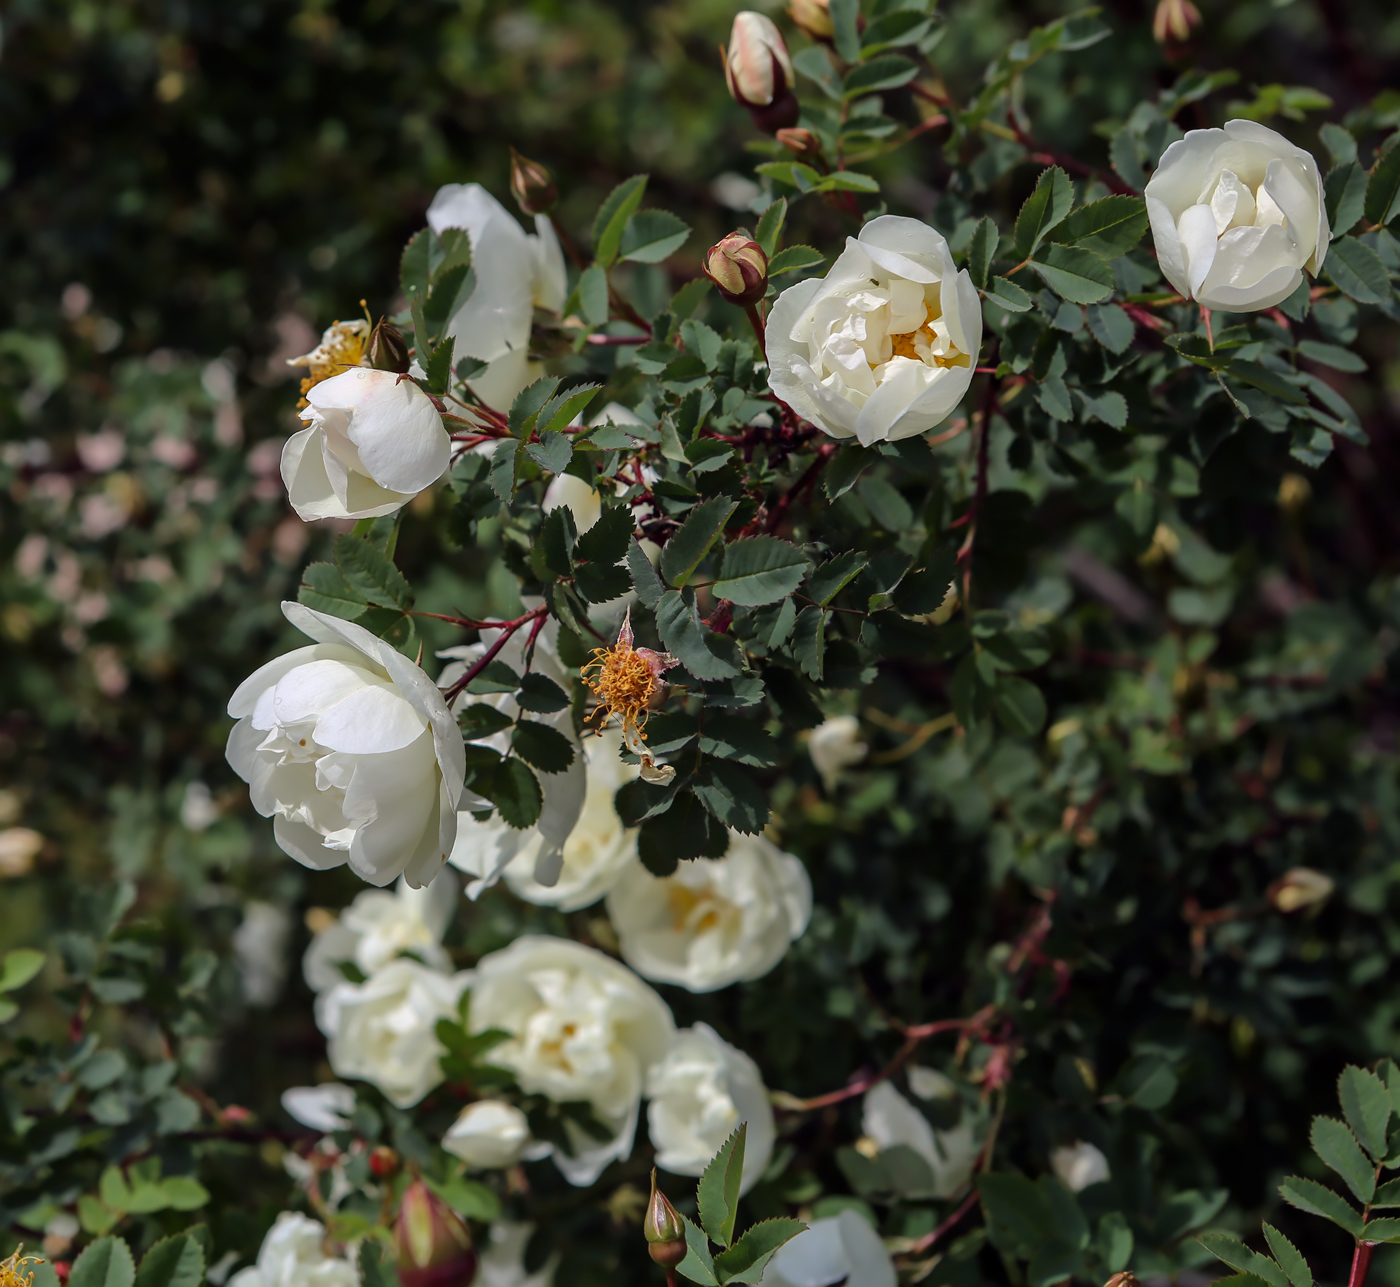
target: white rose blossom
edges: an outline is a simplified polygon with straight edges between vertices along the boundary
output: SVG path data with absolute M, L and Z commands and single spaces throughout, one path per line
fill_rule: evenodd
M 1112 1178 L 1107 1158 L 1101 1150 L 1092 1144 L 1084 1141 L 1076 1141 L 1069 1145 L 1056 1148 L 1050 1154 L 1049 1159 L 1053 1173 L 1073 1192 L 1078 1192 L 1092 1185 L 1104 1182 Z
M 406 951 L 415 954 L 430 966 L 443 972 L 450 972 L 451 962 L 440 942 L 457 904 L 458 886 L 453 874 L 443 869 L 427 887 L 414 889 L 401 879 L 395 891 L 366 890 L 327 927 L 315 934 L 303 958 L 303 975 L 310 989 L 320 993 L 345 981 L 338 964 L 350 961 L 367 977 Z
M 567 296 L 567 273 L 557 235 L 548 215 L 535 215 L 536 234 L 527 234 L 503 205 L 478 184 L 449 184 L 438 190 L 427 212 L 427 222 L 438 235 L 451 228 L 466 229 L 470 244 L 475 288 L 447 325 L 447 334 L 455 341 L 454 361 L 468 356 L 489 364 L 467 383 L 487 406 L 505 410 L 533 377 L 528 356 L 535 307 L 558 314 Z
M 374 517 L 393 513 L 442 476 L 449 464 L 451 444 L 438 409 L 415 381 L 392 372 L 356 366 L 311 386 L 305 395 L 309 404 L 299 415 L 309 426 L 289 438 L 282 452 L 281 471 L 291 505 L 302 520 Z
M 928 1163 L 933 1178 L 932 1197 L 943 1199 L 954 1196 L 968 1185 L 977 1157 L 979 1141 L 971 1114 L 965 1106 L 956 1126 L 945 1130 L 935 1130 L 927 1118 L 889 1082 L 885 1080 L 866 1093 L 863 1103 L 862 1132 L 883 1150 L 899 1145 L 910 1147 Z M 943 1075 L 929 1069 L 911 1068 L 909 1074 L 910 1088 L 922 1099 L 942 1099 L 957 1095 L 953 1083 Z
M 478 1271 L 471 1287 L 553 1287 L 554 1276 L 560 1260 L 560 1255 L 556 1250 L 535 1274 L 528 1274 L 524 1264 L 525 1250 L 534 1231 L 534 1224 L 499 1220 L 491 1224 L 484 1244 L 479 1249 Z
M 704 1022 L 677 1032 L 664 1058 L 649 1070 L 646 1085 L 649 1133 L 659 1167 L 676 1175 L 699 1176 L 730 1134 L 743 1122 L 747 1122 L 744 1166 L 740 1192 L 745 1193 L 761 1176 L 769 1163 L 776 1138 L 773 1111 L 758 1067 L 747 1054 L 728 1043 Z
M 775 302 L 765 327 L 771 388 L 792 409 L 837 439 L 856 438 L 862 446 L 923 434 L 949 416 L 970 386 L 982 337 L 982 305 L 967 271 L 956 269 L 945 237 L 918 219 L 882 215 L 868 222 L 823 278 L 802 281 L 784 291 Z
M 891 1258 L 876 1232 L 867 1221 L 854 1211 L 847 1209 L 832 1217 L 817 1220 L 779 1249 L 770 1261 L 762 1277 L 763 1287 L 826 1287 L 843 1282 L 845 1287 L 896 1287 L 896 1272 Z
M 286 978 L 288 949 L 292 926 L 291 914 L 284 907 L 261 900 L 250 900 L 245 907 L 243 920 L 232 936 L 231 946 L 240 975 L 244 998 L 250 1006 L 269 1007 L 278 999 Z
M 584 1101 L 613 1135 L 605 1144 L 566 1121 L 573 1154 L 555 1150 L 554 1161 L 568 1182 L 582 1187 L 594 1182 L 609 1163 L 631 1153 L 646 1071 L 666 1054 L 675 1028 L 669 1009 L 659 996 L 628 969 L 597 950 L 560 938 L 527 935 L 479 961 L 469 1007 L 469 1022 L 473 1032 L 498 1027 L 513 1035 L 491 1051 L 491 1061 L 512 1071 L 525 1094 L 541 1094 L 557 1102 Z
M 353 1088 L 343 1084 L 333 1082 L 310 1086 L 288 1088 L 281 1096 L 282 1107 L 294 1120 L 312 1129 L 328 1133 L 335 1130 L 348 1128 L 355 1107 L 356 1097 Z
M 846 769 L 861 762 L 865 757 L 868 747 L 860 739 L 860 724 L 855 716 L 845 715 L 829 718 L 811 732 L 808 742 L 808 751 L 827 791 L 832 791 Z
M 383 887 L 402 875 L 414 888 L 429 884 L 453 848 L 465 775 L 465 754 L 459 730 L 438 689 L 418 666 L 361 626 L 285 601 L 282 612 L 292 624 L 317 642 L 265 664 L 238 687 L 227 708 L 236 721 L 225 750 L 229 764 L 249 786 L 253 806 L 263 817 L 274 817 L 274 836 L 281 849 L 308 867 L 326 869 L 346 863 L 365 881 Z
M 730 831 L 729 849 L 723 858 L 687 861 L 668 877 L 656 878 L 636 861 L 608 894 L 607 909 L 616 930 L 623 959 L 643 977 L 678 985 L 696 993 L 713 991 L 734 983 L 759 978 L 771 971 L 805 930 L 812 911 L 812 888 L 806 869 L 797 858 L 782 851 L 765 838 Z
M 1267 309 L 1288 298 L 1303 280 L 1303 271 L 1317 275 L 1331 240 L 1321 175 L 1315 157 L 1260 123 L 1234 119 L 1219 129 L 1191 130 L 1167 148 L 1144 193 L 1160 267 L 1175 290 L 1207 308 L 1243 312 Z
M 550 887 L 560 880 L 564 849 L 583 811 L 587 786 L 585 758 L 574 729 L 571 711 L 567 708 L 547 714 L 526 714 L 563 734 L 576 749 L 572 764 L 562 772 L 538 775 L 544 801 L 540 817 L 531 828 L 513 829 L 496 814 L 480 822 L 470 809 L 490 809 L 488 801 L 462 800 L 455 845 L 448 853 L 451 864 L 470 878 L 465 894 L 473 900 L 498 881 L 507 864 L 522 854 L 530 861 L 535 882 Z M 555 682 L 567 694 L 571 684 L 553 648 L 558 626 L 551 621 L 537 638 L 530 670 Z M 451 661 L 439 678 L 443 689 L 450 688 L 496 639 L 497 631 L 482 631 L 481 643 L 442 650 L 437 656 Z M 477 696 L 463 692 L 453 704 L 454 716 L 474 703 L 485 703 L 515 719 L 522 714 L 512 693 Z M 518 629 L 496 657 L 519 674 L 524 674 L 527 631 Z M 504 753 L 510 745 L 511 730 L 507 729 L 479 742 Z
M 229 1280 L 228 1287 L 358 1287 L 359 1277 L 356 1267 L 347 1259 L 327 1255 L 324 1249 L 326 1230 L 322 1224 L 297 1212 L 281 1212 L 264 1239 L 255 1264 L 240 1271 Z
M 446 975 L 405 957 L 390 962 L 363 983 L 342 982 L 316 998 L 316 1022 L 327 1038 L 327 1059 L 338 1077 L 369 1081 L 398 1108 L 414 1106 L 443 1079 L 439 1061 L 444 1049 L 434 1033 L 438 1019 L 457 1017 L 461 995 L 471 984 L 471 972 Z
M 478 1100 L 466 1106 L 441 1140 L 442 1148 L 465 1162 L 469 1167 L 481 1169 L 498 1169 L 511 1166 L 530 1154 L 531 1137 L 526 1115 L 517 1107 L 503 1100 Z

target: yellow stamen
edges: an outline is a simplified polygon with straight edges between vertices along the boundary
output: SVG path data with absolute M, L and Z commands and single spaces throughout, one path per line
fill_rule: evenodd
M 593 650 L 592 659 L 580 670 L 583 681 L 599 702 L 599 710 L 620 720 L 626 742 L 633 735 L 645 740 L 644 729 L 653 699 L 662 686 L 651 663 L 637 650 L 620 640 L 612 647 Z
M 306 395 L 313 386 L 347 369 L 361 364 L 370 336 L 368 317 L 347 322 L 336 321 L 326 332 L 317 348 L 299 358 L 292 359 L 290 364 L 306 366 L 309 372 L 302 381 L 299 408 L 308 405 Z
M 0 1287 L 33 1287 L 33 1270 L 25 1270 L 25 1266 L 43 1263 L 42 1259 L 37 1257 L 21 1257 L 22 1244 L 5 1260 L 0 1262 Z
M 714 898 L 706 891 L 697 891 L 685 885 L 675 883 L 666 891 L 672 915 L 672 931 L 679 932 L 703 933 L 717 927 L 721 921 L 721 914 Z

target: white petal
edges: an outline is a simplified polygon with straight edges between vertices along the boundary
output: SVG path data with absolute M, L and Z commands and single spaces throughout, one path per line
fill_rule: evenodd
M 1203 186 L 1219 169 L 1211 164 L 1220 145 L 1228 141 L 1228 135 L 1221 129 L 1189 130 L 1184 137 L 1172 143 L 1163 154 L 1154 173 L 1143 190 L 1150 210 L 1154 201 L 1160 202 L 1169 211 L 1174 226 L 1187 208 L 1197 203 Z
M 1188 296 L 1194 298 L 1201 283 L 1209 272 L 1215 260 L 1217 245 L 1214 217 L 1208 205 L 1192 205 L 1180 216 L 1177 228 L 1187 272 Z
M 387 685 L 362 685 L 322 713 L 316 724 L 315 741 L 332 750 L 361 755 L 371 755 L 397 751 L 415 741 L 427 728 L 427 720 L 394 688 Z
M 314 645 L 296 649 L 263 665 L 239 685 L 229 700 L 228 714 L 236 720 L 251 715 L 258 700 L 266 690 L 274 687 L 286 674 L 322 655 L 322 650 Z
M 303 521 L 348 517 L 348 510 L 335 493 L 323 460 L 323 433 L 317 426 L 311 426 L 292 435 L 284 445 L 281 461 L 281 474 L 292 508 Z
M 356 667 L 339 660 L 321 659 L 309 662 L 292 670 L 276 684 L 272 696 L 272 706 L 276 719 L 283 724 L 297 723 L 317 716 L 377 679 L 362 667 Z
M 1175 216 L 1161 200 L 1149 196 L 1145 199 L 1159 264 L 1165 277 L 1176 291 L 1187 298 L 1190 294 L 1186 268 L 1185 252 L 1178 235 Z
M 933 228 L 919 220 L 900 216 L 884 215 L 869 221 L 861 230 L 859 242 L 871 261 L 893 276 L 924 284 L 936 283 L 943 278 L 947 241 Z
M 560 313 L 567 296 L 567 271 L 561 247 L 553 222 L 548 215 L 540 214 L 535 216 L 536 238 L 533 248 L 536 265 L 534 299 L 537 306 L 553 313 Z

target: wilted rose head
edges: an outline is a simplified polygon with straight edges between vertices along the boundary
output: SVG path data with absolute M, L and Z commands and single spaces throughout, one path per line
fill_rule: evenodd
M 746 306 L 760 301 L 766 292 L 768 280 L 768 259 L 761 246 L 743 231 L 737 231 L 725 237 L 708 251 L 704 263 L 704 272 L 716 286 L 722 297 L 731 303 Z
M 795 81 L 794 69 L 781 34 L 770 18 L 756 12 L 742 11 L 735 17 L 728 46 L 723 55 L 727 84 L 735 101 L 749 110 L 759 128 L 769 132 L 796 124 L 801 109 L 791 89 Z
M 524 156 L 511 147 L 511 189 L 516 202 L 524 213 L 530 215 L 547 214 L 557 202 L 557 187 L 549 168 Z
M 679 664 L 675 657 L 646 648 L 634 648 L 629 609 L 614 647 L 594 650 L 592 660 L 581 670 L 583 681 L 597 699 L 601 720 L 612 716 L 619 720 L 627 749 L 642 757 L 642 777 L 649 781 L 665 781 L 674 776 L 674 768 L 657 776 L 659 768 L 646 751 L 644 729 L 649 713 L 664 701 L 667 686 L 663 678 L 665 671 Z

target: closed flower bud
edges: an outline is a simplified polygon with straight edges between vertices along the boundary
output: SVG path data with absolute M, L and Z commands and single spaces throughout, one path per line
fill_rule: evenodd
M 557 202 L 557 188 L 551 173 L 544 165 L 526 158 L 511 148 L 511 189 L 516 202 L 524 213 L 530 215 L 547 214 Z
M 796 124 L 800 109 L 792 89 L 795 79 L 793 66 L 781 34 L 771 19 L 759 13 L 744 11 L 735 16 L 729 45 L 723 54 L 727 85 L 736 102 L 749 109 L 757 127 L 769 132 Z
M 735 232 L 724 238 L 706 254 L 703 270 L 727 301 L 743 306 L 754 304 L 763 298 L 768 284 L 768 259 L 760 245 L 743 232 Z
M 1188 39 L 1192 31 L 1201 21 L 1201 14 L 1191 0 L 1159 0 L 1153 18 L 1153 32 L 1155 40 L 1161 45 L 1180 44 Z
M 1131 1271 L 1122 1271 L 1111 1276 L 1104 1285 L 1104 1287 L 1140 1287 L 1139 1281 Z
M 811 130 L 799 127 L 779 129 L 775 134 L 776 139 L 792 152 L 800 160 L 822 166 L 825 160 L 821 144 Z
M 467 1227 L 457 1215 L 432 1193 L 422 1181 L 416 1181 L 404 1192 L 394 1232 L 399 1278 L 404 1287 L 467 1287 L 475 1275 L 477 1258 Z
M 820 41 L 829 41 L 835 32 L 830 13 L 830 0 L 793 0 L 788 12 L 795 25 L 811 38 Z
M 651 1258 L 657 1263 L 672 1269 L 685 1258 L 686 1248 L 684 1224 L 677 1212 L 657 1186 L 656 1167 L 651 1171 L 651 1190 L 644 1222 L 644 1232 Z
M 369 1164 L 371 1172 L 378 1178 L 389 1178 L 396 1174 L 400 1168 L 401 1164 L 399 1156 L 393 1149 L 381 1144 L 370 1153 Z
M 376 369 L 403 374 L 408 372 L 410 363 L 408 346 L 401 332 L 386 319 L 381 319 L 373 330 L 367 349 L 368 364 Z
M 1267 896 L 1270 903 L 1278 912 L 1289 913 L 1310 909 L 1315 910 L 1331 896 L 1335 888 L 1335 882 L 1325 874 L 1310 868 L 1300 867 L 1290 870 L 1268 887 Z

